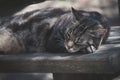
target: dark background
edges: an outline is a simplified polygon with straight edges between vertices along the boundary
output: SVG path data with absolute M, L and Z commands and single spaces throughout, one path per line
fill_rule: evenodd
M 36 3 L 42 2 L 46 0 L 0 0 L 0 17 L 9 16 L 12 15 L 14 13 L 24 8 L 26 6 L 31 4 L 36 4 Z M 117 0 L 118 1 L 118 6 L 119 6 L 119 13 L 120 13 L 120 0 Z M 113 1 L 114 4 L 114 0 L 110 0 L 110 1 Z M 82 2 L 83 0 L 81 0 Z M 104 7 L 102 7 L 103 9 Z M 99 0 L 102 1 L 102 0 Z M 80 5 L 82 5 L 80 4 Z M 53 0 L 54 1 L 54 0 Z M 61 0 L 60 0 L 61 1 Z M 109 0 L 108 0 L 109 1 Z M 115 0 L 116 1 L 116 0 Z M 114 7 L 114 6 L 113 6 Z M 114 12 L 114 11 L 113 11 Z M 8 13 L 9 13 L 9 14 Z
M 0 0 L 0 17 L 9 16 L 13 14 L 13 13 L 18 11 L 18 10 L 22 9 L 26 6 L 28 5 L 37 3 L 45 1 L 46 0 Z M 8 13 L 10 14 L 7 14 Z

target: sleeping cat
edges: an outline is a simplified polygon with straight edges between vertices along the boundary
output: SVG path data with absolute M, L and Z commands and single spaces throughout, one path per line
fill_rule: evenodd
M 96 12 L 78 11 L 73 8 L 72 9 L 72 13 L 68 11 L 68 12 L 63 11 L 59 9 L 54 9 L 38 10 L 26 13 L 26 14 L 15 16 L 13 16 L 5 20 L 1 21 L 0 30 L 0 49 L 1 53 L 21 53 L 28 52 L 26 53 L 35 52 L 53 52 L 57 53 L 57 52 L 61 53 L 65 52 L 74 53 L 81 51 L 84 53 L 88 52 L 86 53 L 94 52 L 100 46 L 102 42 L 105 42 L 108 36 L 109 32 L 109 26 L 108 26 L 105 18 L 100 14 Z
M 59 20 L 58 19 L 56 23 L 53 27 L 52 33 L 51 34 L 49 38 L 48 44 L 47 45 L 47 49 L 52 52 L 64 52 L 75 53 L 81 51 L 83 52 L 81 53 L 88 53 L 93 52 L 98 49 L 101 44 L 101 43 L 105 43 L 106 40 L 109 34 L 110 29 L 105 18 L 100 14 L 97 12 L 92 12 L 82 11 L 78 11 L 73 8 L 72 9 L 72 15 L 71 13 L 67 13 L 61 16 Z

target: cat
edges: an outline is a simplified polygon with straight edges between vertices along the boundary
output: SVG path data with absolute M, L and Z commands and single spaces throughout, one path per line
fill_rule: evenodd
M 66 52 L 71 53 L 75 53 L 81 51 L 86 51 L 83 53 L 88 53 L 93 52 L 98 49 L 98 48 L 102 42 L 101 41 L 105 42 L 108 36 L 109 32 L 109 27 L 107 23 L 105 18 L 100 14 L 97 12 L 89 12 L 80 10 L 76 10 L 73 8 L 72 7 L 72 12 L 70 11 L 63 11 L 60 9 L 54 9 L 38 10 L 26 13 L 21 15 L 13 16 L 2 21 L 1 20 L 0 29 L 0 49 L 1 53 L 9 54 L 9 53 L 13 54 L 13 53 L 17 54 L 18 53 L 26 53 L 45 52 L 63 53 Z M 92 49 L 95 48 L 95 50 Z
M 101 43 L 105 43 L 105 42 L 108 37 L 110 29 L 109 24 L 108 26 L 106 18 L 99 13 L 97 12 L 91 12 L 80 10 L 79 11 L 72 8 L 72 15 L 71 13 L 67 13 L 61 16 L 59 20 L 58 20 L 54 26 L 51 34 L 48 41 L 47 48 L 49 51 L 57 53 L 58 52 L 64 52 L 75 53 L 81 51 L 83 53 L 93 53 L 98 49 L 101 44 Z

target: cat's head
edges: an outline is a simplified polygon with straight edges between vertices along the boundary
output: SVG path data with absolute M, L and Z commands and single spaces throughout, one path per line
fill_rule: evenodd
M 76 21 L 75 20 L 74 25 L 71 26 L 66 29 L 65 33 L 64 37 L 65 35 L 65 42 L 64 44 L 68 52 L 73 53 L 80 51 L 80 50 L 94 47 L 96 50 L 101 43 L 101 41 L 104 36 L 106 32 L 106 29 L 104 27 L 96 17 L 95 19 L 95 16 L 98 17 L 96 16 L 101 17 L 99 16 L 103 17 L 99 14 L 100 13 L 94 12 L 78 11 L 73 8 L 72 9 L 72 13 Z M 90 50 L 89 52 L 91 52 Z

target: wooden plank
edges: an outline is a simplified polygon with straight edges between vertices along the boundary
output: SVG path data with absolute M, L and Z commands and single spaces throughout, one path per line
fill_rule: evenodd
M 102 50 L 101 51 L 95 54 L 88 54 L 84 55 L 76 54 L 73 55 L 69 54 L 61 54 L 43 53 L 39 54 L 39 53 L 34 54 L 10 55 L 0 55 L 0 72 L 42 72 L 63 73 L 112 73 L 116 72 L 120 70 L 120 53 L 119 55 L 120 48 L 120 44 L 117 46 L 113 44 L 109 44 L 111 45 L 106 45 L 103 47 L 107 48 Z M 114 48 L 111 46 L 115 46 Z

